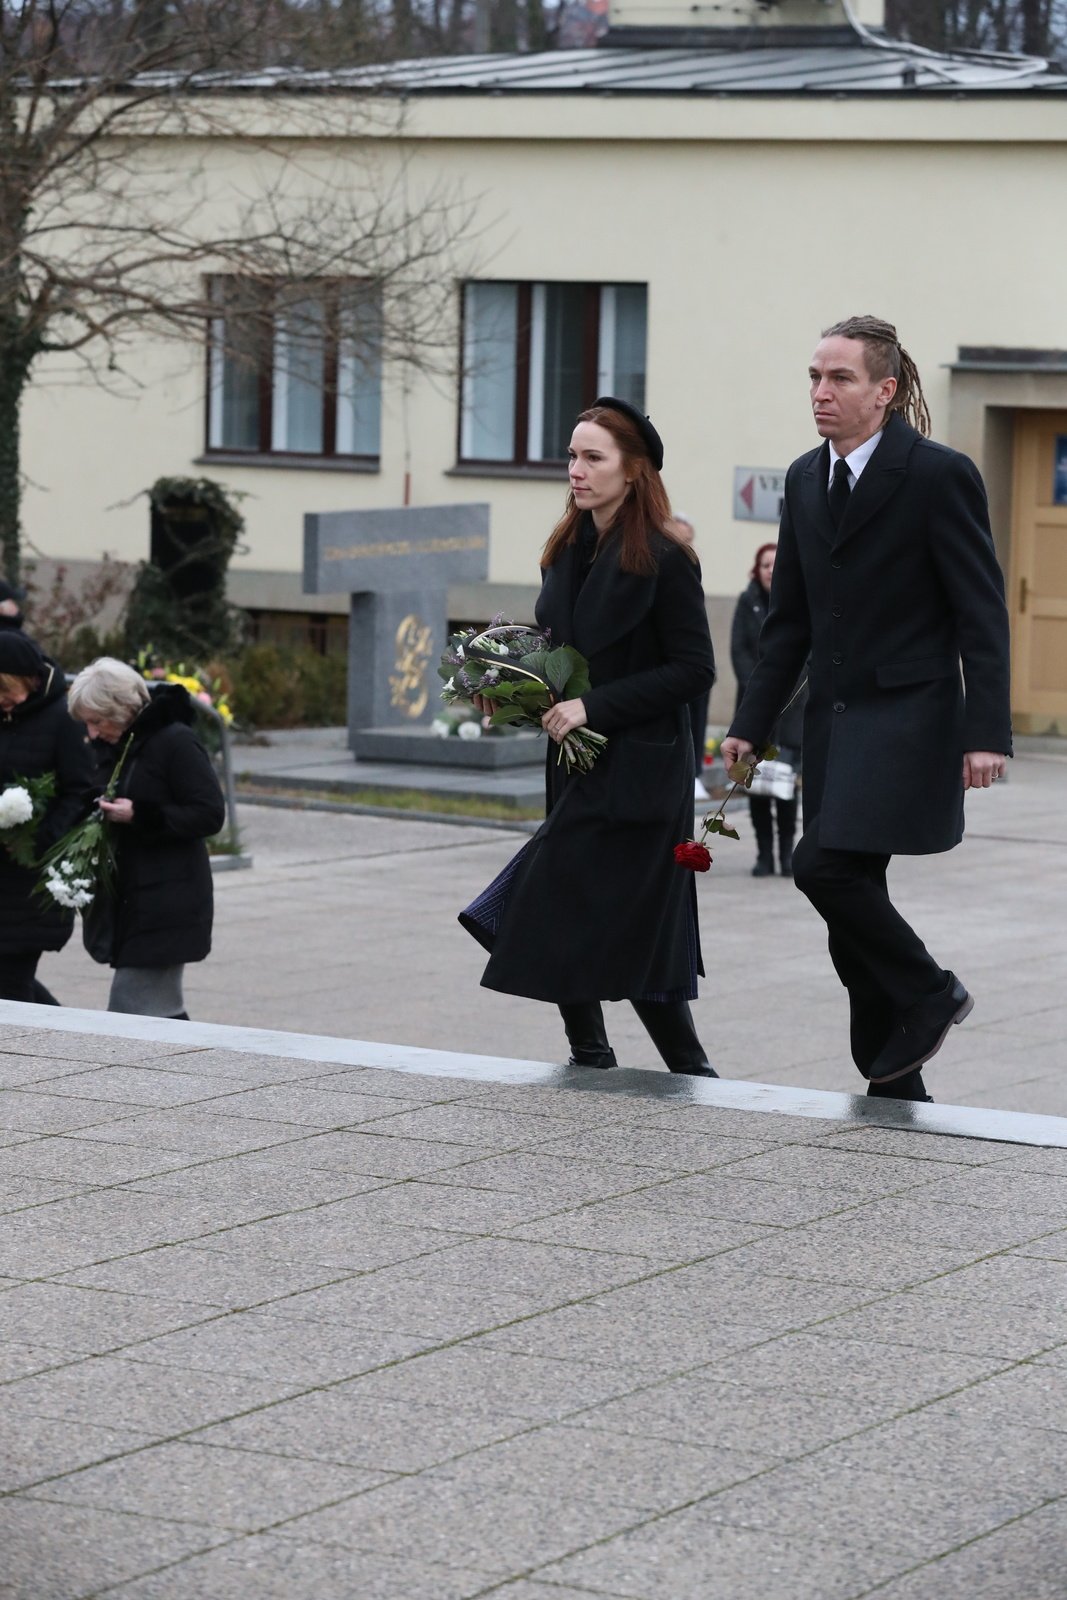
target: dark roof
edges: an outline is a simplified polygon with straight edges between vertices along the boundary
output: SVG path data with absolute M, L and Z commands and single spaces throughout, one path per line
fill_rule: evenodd
M 293 69 L 272 69 L 247 75 L 227 74 L 223 82 L 228 89 L 355 90 L 373 86 L 407 94 L 620 94 L 878 95 L 912 92 L 985 93 L 1067 89 L 1067 78 L 1037 58 L 968 54 L 942 55 L 887 41 L 884 47 L 853 38 L 852 43 L 810 43 L 796 47 L 735 49 L 654 47 L 595 48 L 524 54 L 499 54 L 424 58 L 375 67 L 309 72 Z

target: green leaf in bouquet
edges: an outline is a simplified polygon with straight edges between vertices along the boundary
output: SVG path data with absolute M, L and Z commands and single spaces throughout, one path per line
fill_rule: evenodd
M 564 646 L 550 652 L 546 657 L 544 677 L 557 697 L 563 698 L 569 680 L 575 669 L 576 663 L 581 659 L 571 647 Z
M 703 829 L 705 834 L 715 834 L 736 840 L 740 837 L 736 829 L 729 825 L 722 814 L 716 814 L 703 820 Z
M 545 680 L 545 664 L 548 658 L 549 652 L 542 650 L 524 656 L 520 658 L 518 665 L 525 670 L 536 675 L 540 679 Z
M 442 662 L 437 669 L 439 677 L 446 683 L 461 669 L 454 664 Z
M 588 692 L 591 687 L 587 661 L 575 651 L 570 652 L 575 658 L 575 664 L 563 692 L 563 698 L 568 699 L 577 698 Z
M 523 724 L 529 721 L 528 715 L 519 705 L 502 705 L 490 715 L 490 726 L 498 726 L 510 724 Z
M 779 748 L 773 744 L 769 744 L 758 753 L 757 762 L 761 762 L 765 760 L 772 761 L 777 759 L 779 755 Z

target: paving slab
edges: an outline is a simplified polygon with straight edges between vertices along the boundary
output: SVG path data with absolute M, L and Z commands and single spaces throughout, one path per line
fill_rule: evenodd
M 631 1600 L 861 1600 L 898 1591 L 898 1600 L 988 1600 L 1016 1560 L 1025 1600 L 1062 1592 L 1062 1556 L 1048 1508 L 1067 1505 L 1067 1278 L 1067 1119 L 980 1106 L 913 1108 L 780 1081 L 684 1082 L 657 1070 L 565 1073 L 551 1058 L 480 1056 L 418 1044 L 8 1006 L 0 1073 L 12 1062 L 13 1142 L 0 1149 L 0 1179 L 22 1207 L 0 1215 L 0 1399 L 18 1447 L 6 1452 L 0 1519 L 6 1589 L 20 1600 L 270 1600 L 475 1600 L 494 1593 L 532 1600 L 582 1595 Z M 25 1099 L 103 1111 L 101 1123 L 39 1131 L 23 1126 Z

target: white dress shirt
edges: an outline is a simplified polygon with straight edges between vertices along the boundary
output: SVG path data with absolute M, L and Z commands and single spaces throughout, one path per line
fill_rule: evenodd
M 844 457 L 848 466 L 850 490 L 854 488 L 862 472 L 881 441 L 883 430 L 877 432 Z M 830 465 L 827 489 L 832 482 L 836 461 L 842 458 L 831 440 L 829 444 Z

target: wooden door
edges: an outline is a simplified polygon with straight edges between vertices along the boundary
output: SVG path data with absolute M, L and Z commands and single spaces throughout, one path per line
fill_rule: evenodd
M 1008 599 L 1012 625 L 1012 708 L 1017 732 L 1039 732 L 1059 725 L 1059 731 L 1067 733 L 1067 411 L 1034 411 L 1016 413 L 1014 454 L 1012 552 Z

